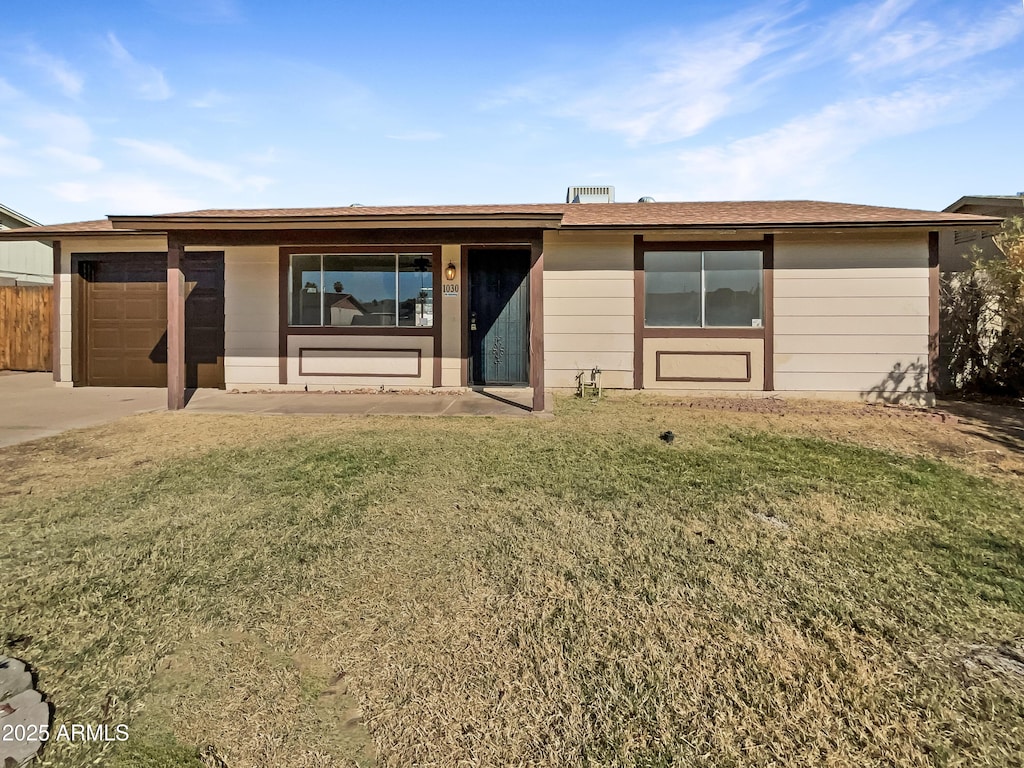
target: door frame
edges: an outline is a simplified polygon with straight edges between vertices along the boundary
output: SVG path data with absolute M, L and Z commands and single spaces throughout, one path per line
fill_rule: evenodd
M 527 341 L 526 370 L 526 386 L 532 386 L 534 363 L 533 346 L 531 342 L 535 311 L 534 309 L 532 280 L 533 262 L 531 243 L 510 243 L 506 244 L 463 244 L 460 253 L 462 277 L 460 289 L 461 296 L 462 337 L 461 354 L 462 360 L 461 383 L 462 387 L 487 386 L 471 382 L 472 364 L 470 321 L 472 287 L 470 283 L 469 259 L 471 251 L 519 251 L 529 255 L 526 273 L 524 277 L 527 287 L 528 295 L 525 331 Z M 497 386 L 517 386 L 515 385 L 493 385 Z

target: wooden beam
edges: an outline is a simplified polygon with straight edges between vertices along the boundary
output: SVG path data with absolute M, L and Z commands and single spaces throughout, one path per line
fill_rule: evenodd
M 506 244 L 527 245 L 542 238 L 543 230 L 513 228 L 439 229 L 348 229 L 321 230 L 284 229 L 272 230 L 178 230 L 168 233 L 168 238 L 186 246 L 244 246 L 267 245 L 285 246 L 328 245 L 436 246 L 446 244 L 486 245 L 491 244 Z
M 765 391 L 774 391 L 774 241 L 774 234 L 767 234 L 764 239 L 763 248 L 763 276 L 764 316 L 763 320 L 764 332 L 764 378 L 763 387 Z
M 543 412 L 546 406 L 545 391 L 544 362 L 544 314 L 543 279 L 544 263 L 543 242 L 538 240 L 531 243 L 531 263 L 529 276 L 530 288 L 530 329 L 530 368 L 529 372 L 530 384 L 533 389 L 533 398 L 532 411 Z
M 185 405 L 185 284 L 183 269 L 184 246 L 180 243 L 169 239 L 167 257 L 167 374 L 168 410 L 182 410 Z
M 51 344 L 51 364 L 54 382 L 61 382 L 61 255 L 61 241 L 55 240 L 52 245 L 53 255 L 53 283 L 51 301 L 52 299 Z
M 644 238 L 642 234 L 636 234 L 634 238 L 634 281 L 633 288 L 634 292 L 633 377 L 633 389 L 638 390 L 643 389 L 643 358 L 645 330 L 644 326 L 645 310 Z
M 928 235 L 929 267 L 928 275 L 929 285 L 929 312 L 928 355 L 929 359 L 927 383 L 928 392 L 935 392 L 939 378 L 940 289 L 939 252 L 939 234 L 936 230 Z

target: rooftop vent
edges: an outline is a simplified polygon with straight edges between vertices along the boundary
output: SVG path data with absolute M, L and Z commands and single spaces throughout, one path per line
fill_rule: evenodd
M 655 199 L 650 196 L 644 196 L 639 198 L 637 202 L 640 203 L 654 203 Z
M 570 186 L 567 191 L 566 203 L 614 203 L 614 186 Z

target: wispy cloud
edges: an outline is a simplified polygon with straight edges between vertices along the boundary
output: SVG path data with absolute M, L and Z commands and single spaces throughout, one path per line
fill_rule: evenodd
M 526 103 L 552 116 L 568 118 L 596 131 L 620 135 L 631 145 L 666 143 L 694 137 L 725 117 L 755 110 L 779 90 L 779 82 L 798 91 L 807 84 L 792 85 L 797 75 L 827 77 L 832 94 L 856 86 L 863 94 L 863 78 L 852 76 L 883 71 L 906 84 L 925 73 L 936 74 L 988 52 L 1004 47 L 1024 33 L 1024 11 L 1016 5 L 997 14 L 976 10 L 972 19 L 951 12 L 938 21 L 923 19 L 922 13 L 935 13 L 933 8 L 922 9 L 919 0 L 868 0 L 816 18 L 809 16 L 809 4 L 783 1 L 757 5 L 713 23 L 681 33 L 666 33 L 661 39 L 644 45 L 631 42 L 557 76 L 548 74 L 503 88 L 481 101 L 484 110 Z M 814 91 L 793 100 L 808 102 L 814 99 Z
M 170 211 L 195 209 L 201 207 L 202 203 L 194 197 L 189 197 L 166 185 L 138 175 L 112 175 L 88 182 L 72 181 L 59 182 L 46 188 L 49 192 L 63 201 L 78 204 L 103 204 L 109 211 L 139 214 L 152 214 Z
M 147 0 L 149 5 L 162 13 L 180 21 L 198 24 L 215 24 L 232 23 L 242 20 L 242 15 L 240 5 L 236 0 Z
M 0 100 L 4 101 L 13 99 L 21 95 L 19 91 L 8 83 L 4 78 L 0 77 Z
M 74 152 L 85 152 L 93 142 L 93 132 L 88 122 L 79 116 L 60 112 L 50 111 L 32 105 L 25 108 L 21 115 L 21 122 L 31 130 L 34 137 L 42 143 L 62 148 Z
M 64 60 L 39 48 L 38 46 L 30 44 L 26 49 L 22 58 L 24 63 L 42 72 L 67 96 L 73 98 L 80 97 L 84 84 L 84 77 L 76 71 Z
M 156 101 L 168 99 L 173 94 L 162 71 L 156 67 L 142 62 L 137 59 L 127 50 L 114 33 L 110 31 L 106 39 L 106 48 L 114 62 L 131 84 L 138 96 L 143 99 Z
M 189 107 L 200 109 L 208 109 L 223 105 L 228 99 L 223 93 L 215 89 L 210 89 L 201 96 L 188 102 Z
M 0 178 L 7 177 L 29 176 L 30 170 L 28 166 L 24 161 L 18 149 L 17 143 L 0 133 Z
M 900 25 L 873 41 L 867 46 L 851 54 L 849 60 L 856 71 L 868 73 L 897 66 L 900 72 L 907 74 L 938 71 L 1008 45 L 1024 33 L 1024 7 L 1014 6 L 996 14 L 988 15 L 965 24 L 946 19 L 939 22 L 923 20 Z
M 61 165 L 76 171 L 92 173 L 101 170 L 103 166 L 103 162 L 97 158 L 88 154 L 73 152 L 63 147 L 47 146 L 40 150 L 38 154 L 43 157 L 57 162 Z
M 148 142 L 135 139 L 123 138 L 116 142 L 131 151 L 136 158 L 173 169 L 190 175 L 211 180 L 235 189 L 246 187 L 262 190 L 272 182 L 268 177 L 257 175 L 244 175 L 227 164 L 199 159 L 166 142 Z
M 836 102 L 815 113 L 795 118 L 773 130 L 720 145 L 684 152 L 678 156 L 682 177 L 690 179 L 700 197 L 716 199 L 750 198 L 781 189 L 812 188 L 863 147 L 882 139 L 914 133 L 942 124 L 957 122 L 996 100 L 1009 87 L 1004 82 L 955 86 L 947 82 L 917 84 L 889 95 Z
M 393 140 L 411 142 L 427 142 L 439 140 L 443 138 L 444 134 L 434 131 L 422 130 L 424 131 L 411 131 L 398 134 L 391 134 L 386 137 Z
M 558 77 L 546 76 L 532 82 L 517 84 L 485 99 L 482 106 L 489 109 L 518 101 L 541 103 L 556 115 L 581 121 L 591 128 L 621 134 L 631 143 L 663 143 L 693 136 L 726 114 L 748 108 L 751 83 L 762 83 L 783 72 L 785 62 L 772 57 L 787 47 L 796 28 L 789 26 L 794 8 L 788 4 L 775 4 L 744 12 L 687 33 L 671 35 L 653 44 L 628 43 L 623 49 L 589 63 L 585 70 Z

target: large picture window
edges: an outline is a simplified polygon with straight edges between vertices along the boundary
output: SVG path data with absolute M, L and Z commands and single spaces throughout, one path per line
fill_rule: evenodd
M 289 268 L 289 322 L 291 326 L 334 327 L 413 327 L 428 328 L 433 326 L 433 258 L 431 253 L 333 253 L 329 254 L 291 254 Z
M 644 254 L 645 327 L 761 327 L 763 320 L 763 291 L 762 252 L 754 250 L 732 251 L 650 251 Z

